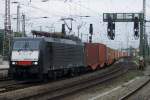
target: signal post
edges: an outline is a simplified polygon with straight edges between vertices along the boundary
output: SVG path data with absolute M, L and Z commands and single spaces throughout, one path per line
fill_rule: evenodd
M 145 53 L 146 49 L 146 45 L 145 47 L 146 42 L 146 38 L 144 32 L 145 31 L 144 26 L 145 21 L 144 18 L 144 13 L 104 13 L 103 16 L 103 21 L 106 22 L 111 23 L 109 22 L 111 18 L 112 24 L 116 23 L 114 22 L 134 22 L 134 33 L 135 39 L 139 39 L 137 38 L 140 37 L 140 41 L 139 50 L 140 50 L 139 55 L 143 57 L 145 61 L 146 57 Z M 111 37 L 111 35 L 109 35 L 110 33 L 108 35 L 110 38 L 110 39 L 115 40 L 114 39 L 114 36 L 113 39 Z M 114 30 L 110 30 L 110 32 L 113 31 Z M 115 33 L 113 33 L 114 35 L 115 37 Z M 140 36 L 139 34 L 140 32 Z

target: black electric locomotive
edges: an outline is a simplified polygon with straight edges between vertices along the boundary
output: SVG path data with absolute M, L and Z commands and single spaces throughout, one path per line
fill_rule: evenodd
M 23 78 L 21 79 L 28 78 L 36 77 L 39 79 L 43 79 L 53 77 L 60 77 L 60 76 L 69 74 L 76 73 L 76 71 L 80 71 L 80 69 L 84 69 L 85 68 L 84 53 L 84 45 L 81 41 L 68 38 L 58 37 L 35 37 L 33 38 L 25 37 L 23 38 L 15 38 L 13 41 L 13 42 L 10 59 L 10 65 L 9 74 L 14 78 Z

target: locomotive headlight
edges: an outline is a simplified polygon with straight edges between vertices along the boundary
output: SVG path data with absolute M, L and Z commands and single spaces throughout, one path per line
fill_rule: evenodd
M 38 62 L 33 62 L 34 65 L 38 65 Z
M 12 65 L 15 65 L 16 63 L 17 62 L 12 62 Z

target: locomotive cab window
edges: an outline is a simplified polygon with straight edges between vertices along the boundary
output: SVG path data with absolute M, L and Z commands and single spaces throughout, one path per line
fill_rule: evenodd
M 15 41 L 13 46 L 13 50 L 38 50 L 39 48 L 39 46 L 40 42 L 38 41 L 34 41 L 31 40 L 27 41 Z

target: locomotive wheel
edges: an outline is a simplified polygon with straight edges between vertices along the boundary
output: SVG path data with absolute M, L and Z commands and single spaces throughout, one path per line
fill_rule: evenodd
M 78 72 L 79 72 L 79 68 L 72 68 L 69 73 L 70 73 L 70 76 L 73 77 L 79 75 Z
M 69 76 L 71 77 L 75 76 L 74 71 L 72 68 L 69 72 Z
M 53 79 L 54 75 L 53 77 L 53 72 L 52 71 L 48 71 L 48 79 Z
M 74 69 L 75 76 L 78 76 L 80 72 L 80 71 L 79 67 L 78 67 Z

